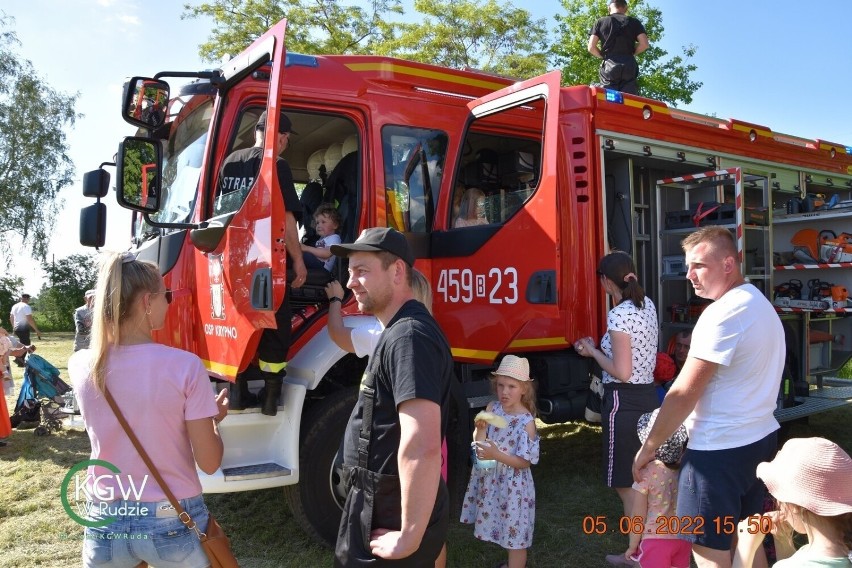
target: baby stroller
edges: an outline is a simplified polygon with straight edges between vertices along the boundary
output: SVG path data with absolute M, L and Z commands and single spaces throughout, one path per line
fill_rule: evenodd
M 38 355 L 31 353 L 26 355 L 24 377 L 17 402 L 11 419 L 12 427 L 16 428 L 23 423 L 37 423 L 33 432 L 38 436 L 47 435 L 62 428 L 62 419 L 65 415 L 61 410 L 65 402 L 62 396 L 72 388 L 59 378 L 59 372 L 54 366 Z

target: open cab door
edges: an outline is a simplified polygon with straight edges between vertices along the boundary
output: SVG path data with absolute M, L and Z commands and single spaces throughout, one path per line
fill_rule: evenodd
M 440 324 L 449 337 L 458 338 L 452 348 L 456 359 L 490 364 L 502 353 L 536 346 L 565 344 L 557 293 L 563 258 L 558 252 L 560 223 L 557 190 L 557 150 L 560 86 L 560 72 L 550 72 L 491 93 L 468 104 L 470 114 L 460 142 L 452 186 L 453 195 L 446 213 L 446 230 L 433 233 L 432 278 L 435 283 L 436 313 Z M 499 309 L 502 304 L 514 305 L 517 309 Z
M 241 81 L 251 79 L 251 74 L 268 62 L 272 63 L 266 107 L 268 119 L 260 168 L 253 184 L 227 195 L 236 202 L 225 214 L 214 215 L 204 227 L 192 231 L 190 237 L 195 249 L 196 290 L 201 328 L 196 333 L 199 343 L 197 352 L 212 375 L 233 381 L 239 371 L 247 366 L 254 356 L 263 328 L 277 328 L 275 314 L 286 294 L 286 252 L 284 246 L 285 208 L 277 177 L 276 164 L 279 148 L 275 148 L 286 55 L 285 44 L 286 20 L 281 20 L 244 51 L 225 65 L 222 70 L 226 91 Z M 237 117 L 245 102 L 236 96 L 219 96 L 214 114 L 220 122 L 210 130 L 222 140 L 227 139 L 231 124 L 222 117 Z M 213 178 L 202 181 L 201 187 L 208 187 L 208 201 L 219 195 L 219 172 L 221 163 L 205 173 Z M 215 152 L 211 152 L 206 159 L 215 159 Z

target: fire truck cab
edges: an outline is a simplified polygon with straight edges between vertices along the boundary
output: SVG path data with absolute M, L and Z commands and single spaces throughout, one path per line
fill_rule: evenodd
M 331 544 L 335 539 L 343 493 L 335 457 L 366 362 L 336 347 L 326 332 L 327 304 L 323 287 L 329 278 L 347 279 L 345 261 L 333 274 L 310 272 L 308 285 L 295 290 L 288 285 L 284 202 L 278 189 L 274 138 L 281 110 L 294 125 L 285 158 L 308 212 L 319 202 L 333 203 L 342 214 L 341 239 L 349 243 L 367 226 L 393 226 L 405 234 L 434 290 L 434 314 L 449 340 L 456 363 L 457 385 L 448 441 L 450 486 L 464 485 L 472 416 L 490 400 L 489 373 L 500 356 L 510 352 L 528 357 L 538 385 L 540 419 L 551 424 L 582 418 L 593 368 L 570 347 L 579 336 L 602 336 L 608 304 L 596 276 L 597 259 L 614 247 L 633 254 L 643 285 L 660 310 L 661 351 L 677 331 L 691 327 L 689 309 L 700 309 L 677 263 L 679 239 L 691 228 L 697 204 L 718 204 L 716 219 L 738 233 L 745 273 L 771 297 L 777 276 L 773 256 L 773 210 L 816 191 L 852 203 L 852 150 L 841 145 L 774 134 L 766 127 L 684 113 L 656 101 L 585 86 L 561 87 L 558 71 L 517 83 L 504 78 L 375 56 L 308 56 L 285 53 L 285 21 L 281 21 L 219 71 L 135 77 L 126 84 L 122 116 L 141 131 L 123 141 L 118 154 L 116 191 L 119 203 L 135 211 L 130 248 L 140 258 L 157 263 L 175 299 L 157 340 L 199 354 L 216 389 L 250 366 L 263 328 L 275 328 L 275 311 L 288 293 L 294 312 L 287 374 L 276 417 L 263 416 L 257 408 L 232 413 L 220 426 L 226 449 L 221 471 L 201 478 L 206 492 L 228 492 L 283 486 L 294 513 L 309 534 Z M 824 374 L 852 350 L 852 338 L 838 302 L 837 309 L 782 313 L 790 331 L 787 348 L 794 351 L 783 409 L 808 394 L 808 378 L 823 378 L 809 362 L 812 328 L 831 336 Z M 268 110 L 262 166 L 252 186 L 223 188 L 218 177 L 221 164 L 232 151 L 254 145 L 257 119 Z M 102 169 L 86 174 L 83 193 L 99 200 L 81 214 L 81 243 L 103 247 L 108 174 Z M 170 98 L 165 118 L 137 111 L 138 101 Z M 818 276 L 852 286 L 849 267 L 816 269 Z M 348 295 L 344 302 L 345 324 L 352 327 L 368 321 Z M 167 78 L 195 80 L 172 97 Z M 302 229 L 310 239 L 310 218 L 302 217 Z

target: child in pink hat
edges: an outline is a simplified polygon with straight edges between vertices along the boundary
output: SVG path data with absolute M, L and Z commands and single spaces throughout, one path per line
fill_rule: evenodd
M 774 533 L 778 558 L 786 558 L 773 565 L 777 568 L 809 567 L 832 568 L 852 568 L 849 556 L 852 545 L 852 458 L 836 444 L 823 438 L 792 438 L 782 448 L 771 462 L 759 463 L 756 474 L 765 483 L 770 494 L 778 501 L 779 509 L 761 517 L 754 516 L 740 522 L 738 529 L 739 540 L 732 568 L 751 568 L 754 555 L 766 532 Z M 791 530 L 808 536 L 808 543 L 788 557 L 793 552 Z

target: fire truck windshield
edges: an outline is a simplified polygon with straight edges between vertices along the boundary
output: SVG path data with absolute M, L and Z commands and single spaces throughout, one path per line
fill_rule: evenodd
M 163 141 L 162 199 L 160 211 L 151 216 L 153 220 L 163 223 L 174 223 L 189 222 L 195 201 L 208 134 L 209 125 L 212 115 L 213 103 L 211 98 L 178 117 L 172 125 L 169 138 Z M 136 235 L 141 236 L 159 232 L 141 220 L 136 229 Z

